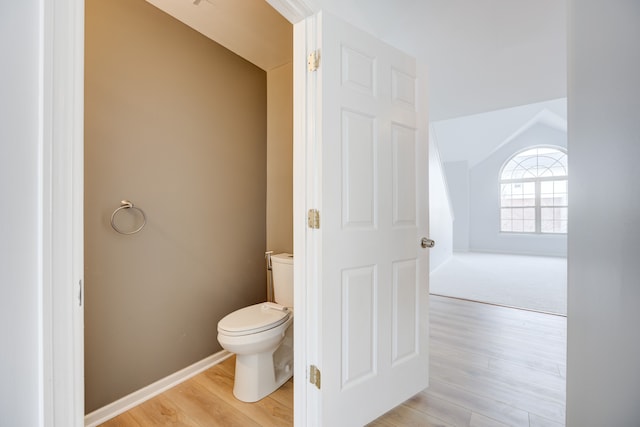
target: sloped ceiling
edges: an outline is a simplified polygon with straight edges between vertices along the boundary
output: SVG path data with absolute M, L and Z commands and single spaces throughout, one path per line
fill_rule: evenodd
M 442 162 L 467 161 L 470 168 L 479 163 L 500 147 L 532 127 L 539 124 L 566 132 L 567 128 L 566 99 L 561 99 L 511 108 L 435 122 L 431 123 L 431 135 L 434 137 L 439 150 Z
M 414 56 L 429 67 L 430 120 L 437 121 L 566 97 L 566 0 L 552 0 L 303 0 L 310 10 L 326 10 Z M 146 0 L 260 67 L 268 70 L 290 61 L 292 41 L 291 25 L 264 0 Z M 275 3 L 288 3 L 282 0 L 269 0 Z
M 436 121 L 566 97 L 566 1 L 559 0 L 353 0 L 310 0 L 316 9 L 324 8 L 414 56 L 429 67 L 430 119 Z
M 150 3 L 257 66 L 267 71 L 291 62 L 293 42 L 292 25 L 276 11 L 265 0 L 146 0 Z

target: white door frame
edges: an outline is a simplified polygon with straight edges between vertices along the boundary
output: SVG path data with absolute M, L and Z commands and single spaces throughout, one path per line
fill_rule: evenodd
M 40 3 L 42 20 L 40 37 L 41 107 L 40 135 L 41 141 L 40 193 L 41 219 L 41 252 L 43 271 L 41 295 L 41 411 L 42 426 L 84 426 L 84 309 L 83 305 L 84 239 L 83 211 L 84 165 L 84 0 L 54 0 Z M 266 0 L 287 19 L 295 24 L 314 12 L 304 0 Z M 300 383 L 304 383 L 306 375 L 305 318 L 297 315 L 296 374 Z M 296 386 L 295 403 L 295 425 L 304 425 L 307 418 L 307 394 L 304 387 Z M 294 119 L 294 142 L 305 141 L 304 113 L 296 112 Z M 296 238 L 297 260 L 304 260 L 305 236 L 298 233 Z M 306 197 L 304 189 L 296 186 L 295 212 L 304 212 L 302 196 Z M 297 286 L 295 307 L 302 307 L 307 303 L 304 286 Z M 300 105 L 300 91 L 305 91 L 299 75 L 293 79 L 296 106 Z M 305 274 L 304 262 L 296 262 L 297 284 Z M 305 182 L 306 169 L 302 167 L 295 172 L 294 179 L 298 182 Z M 304 220 L 294 217 L 294 227 L 304 229 Z M 304 156 L 304 146 L 295 156 Z M 295 37 L 305 37 L 304 33 L 297 31 Z M 297 46 L 305 46 L 304 40 L 298 40 Z
M 309 47 L 315 44 L 313 38 L 315 31 L 306 27 L 304 20 L 313 14 L 314 10 L 303 0 L 266 0 L 269 4 L 294 25 L 293 80 L 294 105 L 293 160 L 293 202 L 294 252 L 295 256 L 294 271 L 294 309 L 295 317 L 294 340 L 294 426 L 314 426 L 318 418 L 319 404 L 318 397 L 308 379 L 308 368 L 310 359 L 316 356 L 316 345 L 318 334 L 317 312 L 314 303 L 318 290 L 316 270 L 319 253 L 318 241 L 308 239 L 306 211 L 314 205 L 314 199 L 318 196 L 316 184 L 318 178 L 316 174 L 313 147 L 315 140 L 315 129 L 308 124 L 313 123 L 315 111 L 314 107 L 316 100 L 310 97 L 307 78 L 306 58 Z
M 303 20 L 294 25 L 294 62 L 293 66 L 294 86 L 294 146 L 293 164 L 294 252 L 295 256 L 294 273 L 294 309 L 295 317 L 294 340 L 294 426 L 314 426 L 318 418 L 319 408 L 318 394 L 313 392 L 313 387 L 308 380 L 308 369 L 311 360 L 317 360 L 318 322 L 318 312 L 315 304 L 318 293 L 317 272 L 320 242 L 310 238 L 306 213 L 311 208 L 321 208 L 314 202 L 318 197 L 318 171 L 314 169 L 316 154 L 313 150 L 316 139 L 316 130 L 313 126 L 316 105 L 308 86 L 309 73 L 307 72 L 306 59 L 309 43 L 314 44 L 316 40 L 309 40 L 315 33 L 314 29 L 307 28 L 307 23 Z
M 41 82 L 40 92 L 41 106 L 40 136 L 41 140 L 40 192 L 41 220 L 42 303 L 41 314 L 42 383 L 41 400 L 42 422 L 44 426 L 84 426 L 84 349 L 82 291 L 83 269 L 83 143 L 84 101 L 83 96 L 84 76 L 84 0 L 57 0 L 49 2 L 41 2 L 40 62 Z

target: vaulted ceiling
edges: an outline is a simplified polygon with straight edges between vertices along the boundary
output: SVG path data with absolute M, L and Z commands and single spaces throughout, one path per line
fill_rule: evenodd
M 429 68 L 431 120 L 441 120 L 554 99 L 566 97 L 566 2 L 562 0 L 366 0 L 314 0 L 316 9 L 321 7 L 341 16 L 350 22 L 414 56 Z
M 469 167 L 473 167 L 484 160 L 495 151 L 520 135 L 537 126 L 543 126 L 567 133 L 566 98 L 560 99 L 530 104 L 433 122 L 430 131 L 430 136 L 434 138 L 439 150 L 440 159 L 444 162 L 467 161 Z M 544 144 L 545 140 L 540 140 L 539 144 Z

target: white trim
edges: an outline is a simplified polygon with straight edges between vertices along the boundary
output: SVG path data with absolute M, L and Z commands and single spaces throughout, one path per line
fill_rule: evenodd
M 306 426 L 307 402 L 307 364 L 309 363 L 307 355 L 307 331 L 308 313 L 306 309 L 307 301 L 306 274 L 307 270 L 306 261 L 306 218 L 304 214 L 307 210 L 306 191 L 307 182 L 306 161 L 307 154 L 306 135 L 306 69 L 303 60 L 306 64 L 306 22 L 302 21 L 294 25 L 293 78 L 294 91 L 293 108 L 294 113 L 293 152 L 293 205 L 294 213 L 293 217 L 294 239 L 294 313 L 296 313 L 294 333 L 294 427 Z
M 313 393 L 308 378 L 308 368 L 315 356 L 315 340 L 317 336 L 318 322 L 314 309 L 313 284 L 308 279 L 313 276 L 313 267 L 316 254 L 308 249 L 306 211 L 313 206 L 311 198 L 313 186 L 313 163 L 309 163 L 312 151 L 313 113 L 310 109 L 307 76 L 306 60 L 309 41 L 314 42 L 307 18 L 313 13 L 303 0 L 266 0 L 294 25 L 293 66 L 294 107 L 293 156 L 293 202 L 294 252 L 295 256 L 294 271 L 294 311 L 296 315 L 294 333 L 294 427 L 311 427 L 317 424 L 318 393 Z M 297 12 L 291 14 L 291 9 Z
M 305 219 L 307 210 L 312 208 L 319 210 L 322 218 L 323 207 L 322 202 L 322 112 L 321 83 L 324 70 L 322 65 L 312 72 L 307 71 L 307 54 L 319 50 L 322 57 L 322 47 L 321 43 L 322 13 L 318 13 L 305 19 L 304 35 L 300 35 L 300 43 L 305 45 L 304 58 L 300 58 L 300 70 L 303 75 L 304 89 L 299 95 L 304 98 L 304 116 L 300 118 L 305 127 L 304 132 L 305 157 L 303 162 L 305 170 L 303 179 L 305 208 L 303 212 Z M 305 373 L 312 364 L 322 369 L 321 350 L 322 344 L 321 340 L 322 320 L 320 316 L 322 269 L 322 233 L 318 230 L 310 230 L 304 222 L 302 226 L 305 237 L 303 251 L 305 262 L 304 280 L 306 324 L 304 345 L 306 361 Z M 322 403 L 320 391 L 305 378 L 303 390 L 305 407 L 303 413 L 298 415 L 301 422 L 295 426 L 315 427 L 324 425 L 321 416 Z
M 80 0 L 57 0 L 41 2 L 41 126 L 41 197 L 42 315 L 42 390 L 43 426 L 79 426 L 83 425 L 84 405 L 83 307 L 80 297 L 83 275 L 83 146 L 84 1 Z
M 84 425 L 87 427 L 95 427 L 115 417 L 177 385 L 214 366 L 229 358 L 233 354 L 225 350 L 223 350 L 155 382 L 124 397 L 92 412 L 84 417 Z
M 266 0 L 269 4 L 291 23 L 295 24 L 303 20 L 307 17 L 313 14 L 313 7 L 304 0 Z

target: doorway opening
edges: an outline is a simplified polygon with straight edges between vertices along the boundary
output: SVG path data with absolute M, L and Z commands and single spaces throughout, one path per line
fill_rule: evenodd
M 250 14 L 246 3 L 219 10 L 213 2 L 203 1 L 178 10 L 163 10 L 175 1 L 86 1 L 85 97 L 85 412 L 90 413 L 109 407 L 117 411 L 123 408 L 114 403 L 203 360 L 214 362 L 221 349 L 216 339 L 216 325 L 222 317 L 241 307 L 265 301 L 266 293 L 264 251 L 293 252 L 292 195 L 292 25 L 262 0 L 252 1 Z M 146 225 L 136 234 L 120 234 L 110 226 L 110 216 L 122 199 L 129 199 L 146 214 Z M 218 21 L 233 22 L 228 42 L 238 53 L 210 39 L 221 29 Z M 115 218 L 121 231 L 138 228 L 125 210 Z M 197 27 L 204 16 L 211 32 Z M 174 17 L 186 22 L 196 19 L 191 28 Z M 237 33 L 252 29 L 241 38 Z M 255 48 L 258 39 L 264 48 Z
M 452 209 L 450 257 L 438 259 L 432 270 L 431 292 L 440 295 L 566 316 L 566 263 L 568 198 L 567 183 L 570 179 L 566 165 L 567 147 L 566 98 L 432 123 L 432 135 L 437 145 L 442 163 L 441 176 L 447 190 L 433 193 L 451 199 L 444 204 Z
M 531 422 L 564 425 L 566 401 L 567 270 L 566 257 L 566 233 L 534 233 L 543 229 L 540 214 L 557 202 L 563 204 L 557 215 L 566 215 L 566 193 L 557 200 L 554 194 L 536 192 L 535 177 L 532 191 L 524 191 L 524 183 L 503 179 L 502 173 L 512 159 L 532 148 L 548 145 L 566 151 L 566 99 L 551 101 L 431 123 L 432 144 L 437 146 L 441 163 L 432 167 L 431 183 L 437 187 L 430 187 L 432 198 L 432 228 L 436 227 L 435 238 L 445 242 L 432 257 L 435 269 L 431 270 L 431 389 L 425 393 L 428 398 L 442 399 L 449 403 L 468 408 L 479 421 L 484 416 L 508 425 Z M 487 402 L 492 411 L 476 410 L 477 399 Z M 512 411 L 508 415 L 497 408 L 506 403 Z M 555 228 L 553 223 L 545 223 L 545 230 Z M 506 184 L 512 192 L 504 194 Z

